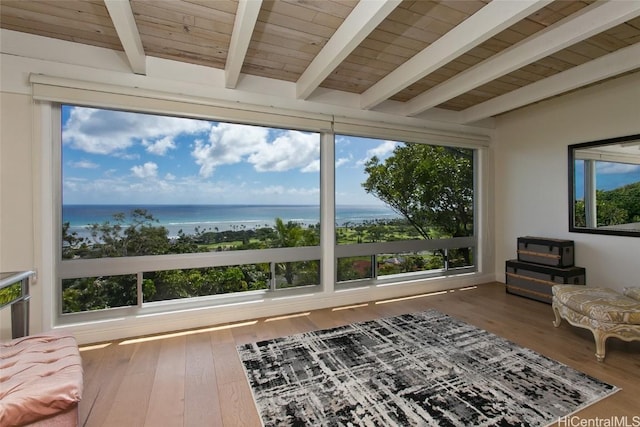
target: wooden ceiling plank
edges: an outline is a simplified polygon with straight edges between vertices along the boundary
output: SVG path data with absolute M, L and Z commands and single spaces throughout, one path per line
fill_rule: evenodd
M 227 13 L 232 17 L 237 9 L 238 0 L 214 0 L 216 1 L 208 0 L 181 0 L 179 3 L 182 3 L 179 8 L 190 7 L 196 10 L 204 11 L 208 9 Z M 169 1 L 160 1 L 163 3 L 178 3 L 176 0 L 171 0 Z M 142 1 L 157 2 L 159 0 L 144 0 Z M 231 18 L 231 22 L 233 22 L 233 18 Z M 141 0 L 134 0 L 139 1 Z
M 635 44 L 565 71 L 474 106 L 461 111 L 461 123 L 469 123 L 508 111 L 600 81 L 635 69 L 640 68 L 640 44 Z
M 474 67 L 468 69 L 444 83 L 416 97 L 407 103 L 405 112 L 409 115 L 415 115 L 501 76 L 538 60 L 627 20 L 640 14 L 640 2 L 608 2 L 593 4 L 543 30 Z
M 347 56 L 395 9 L 401 0 L 371 0 L 366 2 L 361 2 L 355 7 L 305 71 L 296 82 L 296 96 L 300 99 L 306 99 Z
M 225 67 L 225 87 L 230 88 L 235 88 L 239 78 L 241 70 L 251 39 L 262 3 L 262 0 L 239 0 L 236 16 Z
M 255 26 L 255 33 L 267 33 L 279 36 L 285 38 L 299 41 L 308 44 L 318 46 L 322 46 L 327 42 L 328 38 L 315 35 L 307 32 L 295 30 L 285 26 L 275 25 L 269 22 L 265 22 L 258 19 Z
M 166 8 L 156 7 L 156 5 L 145 2 L 136 1 L 131 3 L 132 9 L 138 23 L 141 20 L 157 19 L 174 23 L 189 27 L 192 27 L 197 25 L 195 16 L 190 14 L 176 11 Z M 210 28 L 210 20 L 206 20 L 209 24 L 203 28 Z M 232 26 L 229 26 L 229 33 L 231 32 Z
M 140 36 L 137 27 L 131 6 L 128 0 L 104 0 L 106 6 L 122 44 L 130 65 L 134 73 L 143 75 L 146 74 L 146 57 Z
M 85 16 L 91 15 L 92 16 L 101 16 L 99 17 L 110 19 L 108 12 L 102 1 L 96 2 L 77 0 L 59 0 L 54 3 L 57 8 L 68 9 Z M 4 4 L 7 0 L 3 0 Z M 46 2 L 51 4 L 53 2 Z
M 361 96 L 361 108 L 366 109 L 372 108 L 391 96 L 415 82 L 474 47 L 527 16 L 550 2 L 549 0 L 532 0 L 513 2 L 495 0 L 483 8 L 406 62 L 366 91 Z
M 149 16 L 137 19 L 138 29 L 141 36 L 144 35 L 167 39 L 169 41 L 175 40 L 198 45 L 209 45 L 214 44 L 227 50 L 230 42 L 230 34 L 220 33 L 212 30 L 191 26 L 186 26 L 177 22 L 172 22 Z
M 114 37 L 97 34 L 94 32 L 71 29 L 61 26 L 56 26 L 48 25 L 46 28 L 34 29 L 32 21 L 25 21 L 24 19 L 3 15 L 2 18 L 2 28 L 20 32 L 28 33 L 77 43 L 88 44 L 95 46 L 102 47 L 122 52 L 122 48 L 119 39 L 114 35 Z
M 457 0 L 450 0 L 441 2 L 448 7 L 457 10 L 466 14 L 471 15 L 475 13 L 480 9 L 486 5 L 489 1 L 481 1 Z
M 306 8 L 316 12 L 336 16 L 344 19 L 349 15 L 359 2 L 356 0 L 341 0 L 337 1 L 329 0 L 307 0 L 300 2 Z M 293 3 L 292 1 L 286 0 L 287 3 Z
M 105 25 L 88 22 L 79 21 L 73 17 L 65 18 L 58 16 L 53 16 L 45 12 L 40 12 L 17 7 L 13 7 L 7 4 L 2 3 L 2 22 L 7 17 L 14 17 L 33 22 L 31 25 L 36 30 L 40 28 L 44 29 L 49 26 L 65 27 L 71 30 L 79 30 L 96 33 L 97 35 L 114 36 L 118 36 L 111 22 Z
M 13 1 L 7 2 L 3 1 L 2 6 L 12 7 L 18 9 L 29 11 L 47 16 L 56 17 L 68 20 L 74 20 L 79 23 L 87 23 L 96 24 L 101 26 L 112 27 L 113 25 L 104 6 L 104 16 L 94 12 L 101 10 L 99 7 L 92 8 L 91 12 L 85 12 L 76 8 L 68 7 L 70 2 L 66 1 L 60 2 L 39 2 L 25 1 L 17 2 Z
M 294 53 L 299 51 L 305 54 L 311 54 L 314 58 L 320 50 L 321 47 L 296 38 L 284 37 L 273 33 L 256 30 L 253 35 L 253 38 L 250 47 L 254 47 L 255 44 L 262 43 L 265 47 L 272 46 L 278 50 L 287 49 Z
M 399 37 L 395 34 L 384 31 L 379 27 L 371 33 L 362 43 L 362 45 L 373 43 L 379 43 L 380 45 L 384 45 L 384 49 L 389 49 L 393 50 L 396 46 L 411 53 L 407 56 L 410 57 L 421 50 L 425 47 L 424 41 L 420 41 L 404 37 Z
M 230 26 L 234 23 L 237 2 L 225 1 L 208 1 L 206 5 L 195 4 L 185 1 L 179 1 L 173 0 L 169 1 L 147 0 L 132 0 L 132 7 L 134 11 L 138 9 L 143 10 L 152 10 L 152 8 L 162 12 L 155 13 L 176 13 L 182 15 L 197 17 L 214 22 L 224 23 Z
M 262 11 L 259 19 L 263 22 L 268 22 L 268 23 L 276 26 L 289 28 L 293 30 L 303 32 L 328 39 L 332 36 L 336 29 L 334 28 L 308 21 L 298 19 L 294 19 L 288 16 L 274 12 L 270 12 L 268 16 L 264 16 Z
M 286 47 L 266 43 L 261 41 L 257 42 L 254 40 L 251 44 L 248 50 L 248 55 L 259 54 L 257 53 L 262 52 L 281 57 L 283 61 L 298 61 L 306 63 L 308 65 L 313 59 L 315 55 L 311 53 L 292 50 Z

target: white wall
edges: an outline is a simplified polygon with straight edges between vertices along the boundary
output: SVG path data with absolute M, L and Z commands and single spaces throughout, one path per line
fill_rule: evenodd
M 495 256 L 497 279 L 504 282 L 504 261 L 516 257 L 516 237 L 530 235 L 575 240 L 576 265 L 586 267 L 587 286 L 603 286 L 619 289 L 625 286 L 640 286 L 638 259 L 640 252 L 640 238 L 574 233 L 568 233 L 568 169 L 567 146 L 575 143 L 640 133 L 640 73 L 636 73 L 506 114 L 498 118 L 492 146 L 495 169 Z
M 30 96 L 6 93 L 0 93 L 0 170 L 0 271 L 13 271 L 32 270 L 35 266 L 33 199 L 34 176 L 38 176 L 34 166 L 32 140 L 32 102 Z M 10 311 L 8 307 L 0 312 L 0 338 L 11 336 Z M 38 307 L 41 302 L 39 288 L 34 285 L 32 289 L 32 304 L 35 308 L 32 317 L 36 325 L 41 322 Z

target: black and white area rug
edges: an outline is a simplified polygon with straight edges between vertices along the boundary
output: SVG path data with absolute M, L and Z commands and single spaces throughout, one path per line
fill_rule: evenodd
M 492 334 L 433 310 L 422 312 L 381 319 L 238 346 L 238 350 L 254 394 L 264 426 L 545 426 L 615 392 L 617 388 Z

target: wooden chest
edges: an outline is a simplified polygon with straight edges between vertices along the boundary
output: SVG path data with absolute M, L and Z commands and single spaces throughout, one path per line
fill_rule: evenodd
M 527 236 L 517 238 L 517 257 L 519 261 L 527 262 L 546 265 L 554 267 L 570 267 L 574 265 L 574 242 L 570 240 L 553 239 Z
M 558 284 L 568 284 L 585 285 L 586 281 L 586 273 L 584 268 L 580 267 L 574 267 L 560 268 L 518 261 L 519 260 L 508 260 L 505 267 L 506 273 L 506 289 L 508 293 L 514 294 L 527 297 L 540 301 L 551 303 L 552 297 L 552 286 Z

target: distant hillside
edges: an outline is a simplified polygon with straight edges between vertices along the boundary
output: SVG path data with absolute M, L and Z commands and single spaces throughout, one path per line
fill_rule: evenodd
M 598 211 L 603 203 L 605 210 L 615 210 L 620 216 L 617 223 L 625 223 L 640 222 L 640 181 L 617 189 L 606 191 L 597 191 Z

